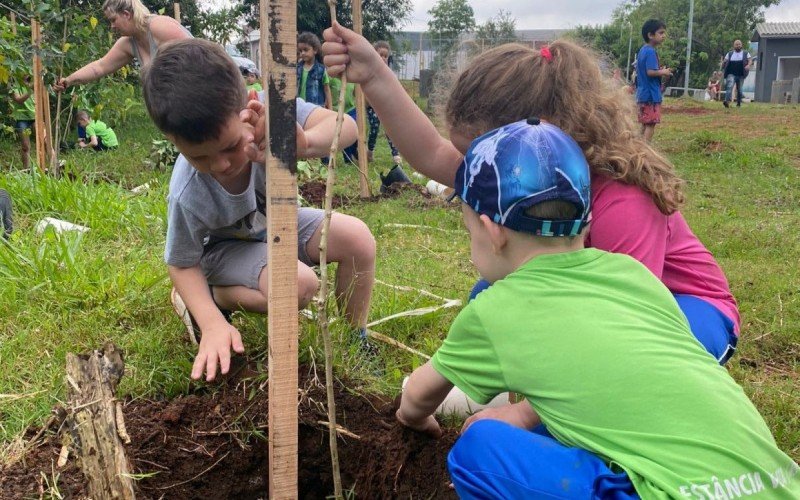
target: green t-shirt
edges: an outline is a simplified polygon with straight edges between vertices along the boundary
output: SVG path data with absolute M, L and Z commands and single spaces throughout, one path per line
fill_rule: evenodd
M 302 71 L 299 92 L 299 97 L 306 101 L 306 92 L 307 82 L 309 70 L 304 66 Z M 330 78 L 326 71 L 323 77 L 323 85 L 330 85 Z
M 685 317 L 667 288 L 642 265 L 628 256 L 587 249 L 581 251 L 538 256 L 482 293 L 461 311 L 432 361 L 434 368 L 478 403 L 484 403 L 505 390 L 523 394 L 557 440 L 567 446 L 588 450 L 603 459 L 615 471 L 625 470 L 641 498 L 735 498 L 757 492 L 768 498 L 800 499 L 800 467 L 779 450 L 762 417 L 740 387 L 691 334 Z
M 92 136 L 96 136 L 103 141 L 103 144 L 107 147 L 114 147 L 118 146 L 118 141 L 114 131 L 103 122 L 98 120 L 93 120 L 86 126 L 86 137 L 90 140 Z
M 34 101 L 32 91 L 23 85 L 16 85 L 11 92 L 11 98 L 12 118 L 17 121 L 31 121 L 35 120 L 35 112 Z M 25 102 L 21 104 L 13 99 L 14 95 L 23 95 L 29 93 L 31 94 Z
M 341 88 L 341 79 L 337 77 L 330 77 L 329 81 L 332 97 L 332 109 L 338 109 L 338 100 Z M 355 83 L 347 83 L 345 94 L 345 112 L 348 113 L 354 109 L 355 109 Z
M 254 83 L 246 86 L 247 90 L 249 91 L 254 90 L 259 92 L 263 90 L 262 86 L 258 81 Z

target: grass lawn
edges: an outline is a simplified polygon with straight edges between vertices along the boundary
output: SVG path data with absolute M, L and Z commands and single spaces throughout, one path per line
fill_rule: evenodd
M 69 176 L 60 180 L 20 171 L 16 144 L 8 138 L 0 139 L 0 186 L 12 194 L 16 211 L 16 231 L 9 243 L 0 245 L 0 452 L 29 426 L 41 423 L 64 396 L 64 361 L 66 352 L 85 352 L 112 340 L 126 352 L 126 372 L 120 392 L 139 398 L 170 396 L 195 390 L 188 378 L 193 352 L 168 301 L 170 285 L 162 259 L 169 171 L 144 167 L 152 139 L 161 138 L 145 116 L 139 115 L 116 129 L 122 145 L 117 151 L 97 154 L 76 150 L 65 155 Z M 800 461 L 800 153 L 798 108 L 753 104 L 727 111 L 720 105 L 668 101 L 663 123 L 657 130 L 655 144 L 670 157 L 687 183 L 688 202 L 683 213 L 698 236 L 716 256 L 727 275 L 742 312 L 742 337 L 739 351 L 727 366 L 763 414 L 781 448 Z M 457 207 L 424 198 L 413 190 L 378 202 L 358 202 L 358 178 L 352 166 L 340 168 L 337 192 L 353 197 L 341 210 L 361 218 L 369 225 L 378 243 L 377 285 L 370 320 L 411 309 L 439 305 L 440 300 L 387 285 L 399 285 L 422 289 L 442 297 L 464 299 L 478 275 L 469 262 L 469 242 Z M 411 318 L 403 317 L 377 325 L 374 329 L 425 353 L 432 353 L 440 343 L 459 307 Z M 388 368 L 380 379 L 360 370 L 349 353 L 339 353 L 336 372 L 349 375 L 353 389 L 397 394 L 402 378 L 422 361 L 413 355 L 388 346 L 381 348 Z M 266 357 L 265 318 L 238 314 L 234 316 L 251 356 Z M 91 227 L 87 234 L 37 235 L 35 224 L 47 215 Z M 301 355 L 305 361 L 323 359 L 315 323 L 301 318 Z M 378 171 L 388 171 L 392 162 L 383 136 L 369 175 L 374 192 L 378 192 Z M 151 189 L 134 196 L 130 188 L 150 181 Z

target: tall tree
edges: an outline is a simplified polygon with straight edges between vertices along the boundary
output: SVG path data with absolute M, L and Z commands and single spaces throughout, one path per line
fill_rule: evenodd
M 441 39 L 454 40 L 458 38 L 460 34 L 471 31 L 475 28 L 475 24 L 474 12 L 467 0 L 440 0 L 427 12 L 431 17 L 428 23 L 428 31 L 432 37 Z
M 515 32 L 516 26 L 516 18 L 508 11 L 500 9 L 497 15 L 489 19 L 484 23 L 478 26 L 475 31 L 476 41 L 483 47 L 489 47 L 505 43 L 516 41 L 517 37 Z
M 625 67 L 630 33 L 632 45 L 632 60 L 644 42 L 641 35 L 641 26 L 648 18 L 662 19 L 667 24 L 668 38 L 659 49 L 660 62 L 676 70 L 670 82 L 676 85 L 682 83 L 685 77 L 687 36 L 688 30 L 688 0 L 625 0 L 614 12 L 611 23 L 604 26 L 578 28 L 575 33 L 579 38 L 594 45 L 598 50 L 613 55 L 621 68 Z M 739 39 L 747 44 L 757 23 L 764 21 L 764 8 L 778 4 L 781 0 L 695 0 L 690 87 L 703 88 L 710 74 L 719 67 L 721 59 L 731 47 L 734 40 Z
M 391 38 L 391 32 L 399 30 L 407 21 L 412 9 L 412 0 L 362 0 L 363 24 L 363 34 L 370 41 L 387 40 Z M 297 5 L 298 18 L 297 23 L 298 31 L 308 31 L 321 36 L 322 31 L 331 25 L 329 10 L 326 2 L 321 0 L 298 0 Z M 352 27 L 352 0 L 337 0 L 337 10 L 338 22 L 347 27 Z M 245 12 L 245 19 L 248 25 L 253 28 L 258 28 L 258 0 L 243 0 L 241 4 Z

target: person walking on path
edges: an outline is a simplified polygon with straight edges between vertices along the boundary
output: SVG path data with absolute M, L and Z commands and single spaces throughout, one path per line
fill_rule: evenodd
M 743 45 L 741 40 L 734 40 L 733 49 L 727 53 L 724 58 L 722 68 L 724 72 L 725 86 L 725 97 L 723 104 L 727 109 L 732 101 L 732 93 L 735 84 L 737 91 L 736 105 L 740 108 L 742 99 L 742 85 L 749 72 L 751 59 L 749 53 L 743 50 Z

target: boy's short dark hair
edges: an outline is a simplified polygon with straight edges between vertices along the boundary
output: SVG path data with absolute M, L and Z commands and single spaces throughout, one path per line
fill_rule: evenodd
M 655 34 L 658 30 L 663 28 L 666 29 L 666 25 L 663 21 L 656 19 L 649 19 L 643 24 L 641 32 L 645 43 L 649 43 L 649 34 Z
M 143 94 L 147 109 L 153 121 L 162 132 L 196 144 L 218 138 L 224 126 L 231 116 L 236 115 L 246 106 L 247 93 L 239 68 L 220 45 L 201 39 L 187 39 L 169 43 L 161 47 L 158 53 L 142 76 L 143 84 Z

